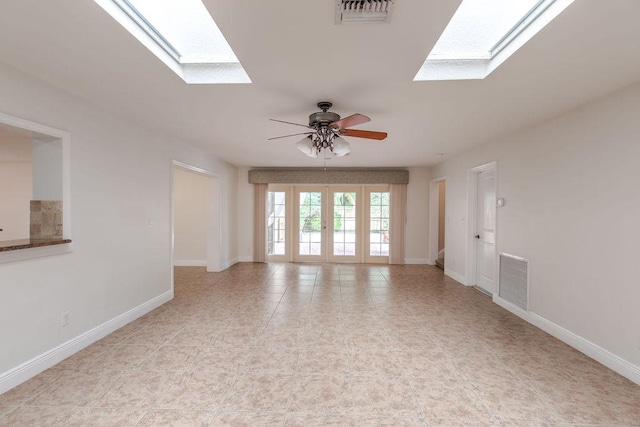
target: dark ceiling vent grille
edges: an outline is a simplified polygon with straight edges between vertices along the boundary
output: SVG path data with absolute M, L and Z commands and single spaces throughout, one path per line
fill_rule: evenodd
M 392 14 L 394 0 L 341 0 L 336 7 L 336 24 L 369 23 L 376 23 L 389 22 Z

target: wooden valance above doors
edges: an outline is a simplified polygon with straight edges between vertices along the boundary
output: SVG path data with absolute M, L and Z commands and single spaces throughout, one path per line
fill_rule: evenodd
M 249 184 L 358 184 L 362 185 L 383 184 L 408 184 L 409 180 L 409 171 L 400 169 L 357 169 L 308 168 L 304 169 L 288 168 L 282 168 L 278 169 L 254 169 L 249 171 L 248 176 Z

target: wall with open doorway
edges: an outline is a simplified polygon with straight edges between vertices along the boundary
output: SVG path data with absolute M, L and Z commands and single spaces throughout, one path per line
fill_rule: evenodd
M 0 85 L 3 89 L 0 105 L 1 113 L 71 132 L 71 159 L 69 168 L 73 222 L 73 251 L 68 253 L 0 264 L 0 315 L 3 349 L 0 353 L 0 393 L 72 354 L 112 331 L 173 298 L 171 259 L 171 172 L 173 159 L 213 172 L 220 177 L 221 258 L 228 264 L 237 259 L 237 168 L 219 160 L 215 156 L 184 141 L 176 140 L 157 129 L 139 124 L 100 109 L 54 86 L 0 63 Z M 68 313 L 69 324 L 63 327 L 63 313 Z
M 446 161 L 434 168 L 434 176 L 447 176 L 447 211 L 450 221 L 447 225 L 447 268 L 463 279 L 468 262 L 466 249 L 470 239 L 467 223 L 467 174 L 471 168 L 494 161 L 498 162 L 498 197 L 505 199 L 505 206 L 497 209 L 497 252 L 519 256 L 530 260 L 529 311 L 520 315 L 629 377 L 640 382 L 640 318 L 636 236 L 640 236 L 640 192 L 636 191 L 640 178 L 638 136 L 640 132 L 640 83 L 547 121 L 535 127 L 480 146 Z

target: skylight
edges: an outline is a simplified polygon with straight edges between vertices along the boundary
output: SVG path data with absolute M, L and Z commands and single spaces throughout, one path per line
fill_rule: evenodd
M 483 79 L 523 45 L 575 0 L 464 0 L 459 7 L 416 76 L 414 80 L 438 80 Z
M 201 0 L 94 0 L 168 66 L 188 83 L 250 83 L 250 80 L 236 56 Z

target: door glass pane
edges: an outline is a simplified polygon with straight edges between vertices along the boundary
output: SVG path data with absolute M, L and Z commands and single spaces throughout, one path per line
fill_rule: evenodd
M 338 256 L 356 256 L 356 192 L 334 192 L 333 217 L 333 255 Z
M 299 192 L 299 217 L 298 221 L 299 235 L 299 255 L 322 255 L 322 192 Z
M 389 192 L 370 192 L 370 222 L 369 226 L 370 234 L 369 256 L 389 256 Z
M 285 223 L 286 192 L 268 191 L 267 212 L 267 251 L 268 255 L 285 255 Z

